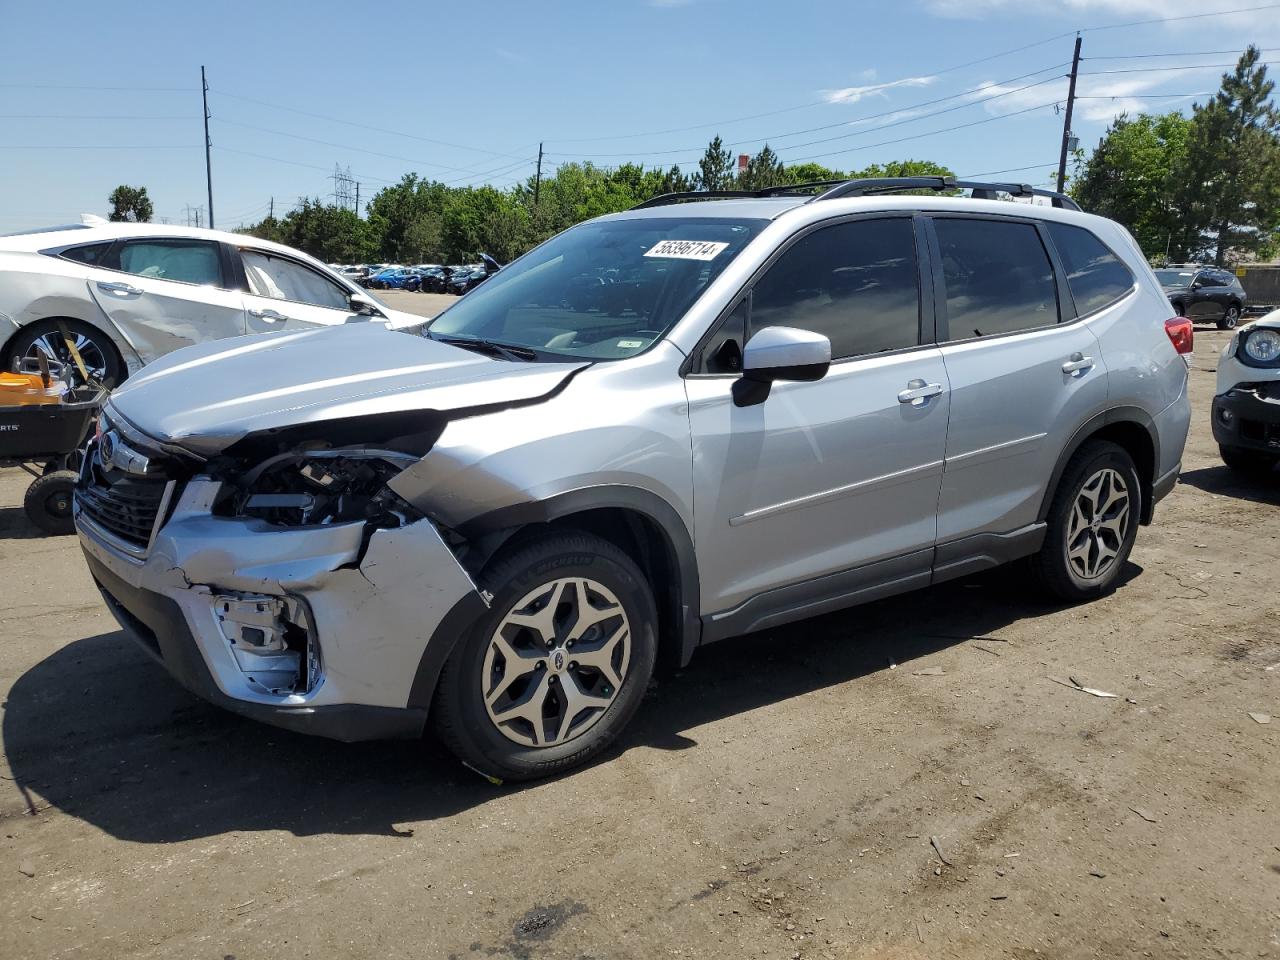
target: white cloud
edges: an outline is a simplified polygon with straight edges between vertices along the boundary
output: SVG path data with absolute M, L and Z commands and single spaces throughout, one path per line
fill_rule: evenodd
M 918 77 L 910 77 L 882 83 L 848 87 L 839 89 L 822 91 L 822 96 L 830 103 L 856 103 L 869 96 L 884 96 L 887 90 L 900 87 L 922 87 L 927 86 L 935 82 L 937 78 L 933 76 L 922 76 Z
M 1076 116 L 1088 121 L 1107 122 L 1122 112 L 1133 113 L 1172 110 L 1187 101 L 1166 97 L 1155 98 L 1161 87 L 1172 85 L 1173 90 L 1216 90 L 1222 69 L 1214 67 L 1176 71 L 1176 79 L 1171 79 L 1169 74 L 1120 76 L 1096 75 L 1081 75 L 1077 84 Z M 1054 103 L 1065 106 L 1068 89 L 1068 78 L 1061 77 L 1052 82 L 1021 90 L 1017 84 L 982 83 L 967 99 L 978 101 L 996 96 L 1000 97 L 983 104 L 983 108 L 991 115 L 1004 115 L 1046 104 L 1045 110 L 1051 110 Z

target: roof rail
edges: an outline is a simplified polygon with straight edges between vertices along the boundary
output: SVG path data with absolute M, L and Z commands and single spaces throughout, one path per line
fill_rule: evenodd
M 959 189 L 969 189 L 973 199 L 996 199 L 997 193 L 1005 193 L 1015 197 L 1029 197 L 1038 196 L 1050 198 L 1054 207 L 1080 211 L 1080 207 L 1074 200 L 1063 194 L 1025 184 L 962 180 L 949 176 L 921 176 L 910 177 L 870 178 L 847 180 L 814 197 L 815 201 L 851 196 L 865 196 L 917 189 L 943 191 Z
M 821 190 L 805 202 L 813 202 L 844 197 L 872 196 L 908 190 L 946 191 L 969 189 L 973 199 L 995 199 L 998 192 L 1017 197 L 1049 197 L 1054 207 L 1078 211 L 1082 209 L 1073 199 L 1063 194 L 1025 184 L 960 180 L 950 176 L 918 176 L 829 180 L 776 186 L 755 190 L 684 191 L 658 195 L 631 208 L 636 210 L 684 202 L 714 199 L 772 198 L 810 190 Z
M 731 190 L 685 191 L 661 194 L 644 201 L 629 209 L 636 210 L 684 202 L 717 199 L 767 198 L 781 196 L 791 193 L 830 187 L 849 182 L 844 179 L 836 179 L 793 184 L 783 184 L 755 190 Z

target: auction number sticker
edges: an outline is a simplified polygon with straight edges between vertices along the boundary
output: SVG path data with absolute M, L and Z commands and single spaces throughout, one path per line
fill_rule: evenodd
M 712 260 L 727 248 L 728 242 L 719 242 L 688 240 L 663 240 L 646 252 L 644 257 L 674 258 L 707 261 Z

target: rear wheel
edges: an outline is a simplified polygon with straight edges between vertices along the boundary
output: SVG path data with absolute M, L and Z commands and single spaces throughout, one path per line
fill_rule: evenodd
M 1217 326 L 1219 330 L 1230 330 L 1235 329 L 1239 322 L 1241 313 L 1239 305 L 1234 303 L 1229 305 L 1222 318 L 1218 321 Z
M 1238 473 L 1253 476 L 1265 475 L 1271 472 L 1280 460 L 1280 457 L 1261 452 L 1235 447 L 1220 445 L 1220 453 L 1223 460 L 1230 469 Z
M 24 509 L 30 521 L 47 533 L 61 535 L 73 533 L 72 503 L 77 474 L 72 471 L 57 471 L 41 477 L 30 485 L 24 498 Z
M 456 645 L 442 672 L 434 704 L 434 727 L 448 747 L 471 768 L 500 779 L 531 779 L 581 765 L 612 742 L 637 710 L 653 671 L 657 645 L 657 617 L 650 588 L 634 562 L 613 544 L 583 532 L 548 535 L 517 547 L 490 564 L 480 579 L 480 587 L 493 595 L 489 610 Z
M 36 322 L 22 327 L 10 341 L 0 362 L 4 370 L 11 371 L 21 359 L 42 356 L 66 366 L 77 383 L 83 379 L 62 332 L 63 326 L 91 378 L 110 388 L 122 381 L 127 371 L 113 343 L 104 332 L 88 324 L 73 320 L 60 321 L 51 319 Z
M 1070 460 L 1062 476 L 1049 511 L 1046 538 L 1039 553 L 1030 559 L 1033 573 L 1046 591 L 1057 599 L 1072 602 L 1094 599 L 1110 591 L 1131 551 L 1137 532 L 1141 512 L 1139 475 L 1131 457 L 1122 447 L 1107 441 L 1087 441 Z

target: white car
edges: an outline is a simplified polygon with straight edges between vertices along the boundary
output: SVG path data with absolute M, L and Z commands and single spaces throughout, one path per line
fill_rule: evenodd
M 1241 473 L 1262 475 L 1271 473 L 1280 461 L 1280 310 L 1276 310 L 1239 329 L 1224 349 L 1219 362 L 1215 395 L 1212 408 L 1212 429 L 1224 461 L 1231 469 Z
M 74 344 L 89 374 L 112 387 L 151 361 L 183 346 L 253 333 L 344 324 L 355 321 L 380 320 L 397 329 L 421 328 L 425 318 L 387 308 L 357 285 L 308 255 L 285 246 L 236 233 L 156 224 L 112 223 L 88 216 L 83 223 L 0 237 L 0 370 L 12 371 L 22 358 L 40 353 L 75 367 L 63 330 Z

